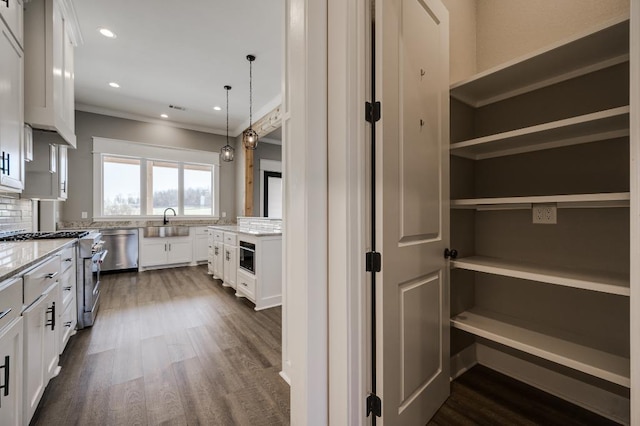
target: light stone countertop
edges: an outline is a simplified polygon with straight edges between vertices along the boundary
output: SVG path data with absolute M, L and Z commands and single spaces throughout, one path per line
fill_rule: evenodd
M 268 236 L 281 236 L 282 232 L 267 231 L 263 230 L 247 228 L 240 227 L 236 225 L 212 225 L 207 227 L 208 228 L 231 232 L 259 237 Z
M 72 244 L 78 240 L 75 239 L 48 239 L 44 240 L 37 240 L 13 242 L 4 242 L 0 243 L 0 281 L 7 279 L 35 265 L 49 256 Z

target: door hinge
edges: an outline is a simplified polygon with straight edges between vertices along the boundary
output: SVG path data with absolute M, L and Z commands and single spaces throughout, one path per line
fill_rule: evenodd
M 372 102 L 366 102 L 365 109 L 365 118 L 367 122 L 373 123 L 379 121 L 381 117 L 381 104 L 378 100 L 377 102 L 370 103 Z
M 382 408 L 381 403 L 381 399 L 376 395 L 372 393 L 368 396 L 366 400 L 367 412 L 367 417 L 372 413 L 377 417 L 381 417 L 381 412 Z
M 366 252 L 366 272 L 381 272 L 381 254 L 378 252 Z

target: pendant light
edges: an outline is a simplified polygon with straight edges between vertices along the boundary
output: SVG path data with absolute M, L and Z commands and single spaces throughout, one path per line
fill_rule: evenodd
M 229 162 L 233 161 L 235 149 L 229 145 L 229 91 L 232 87 L 228 85 L 225 85 L 224 88 L 226 91 L 226 145 L 221 148 L 220 154 L 220 158 L 225 162 Z
M 246 149 L 253 150 L 257 148 L 259 138 L 257 133 L 252 128 L 252 63 L 255 59 L 255 55 L 247 55 L 247 60 L 249 61 L 250 67 L 250 118 L 249 127 L 243 134 L 243 144 Z

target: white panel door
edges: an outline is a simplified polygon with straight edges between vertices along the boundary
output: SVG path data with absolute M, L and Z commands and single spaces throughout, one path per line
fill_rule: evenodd
M 381 103 L 381 119 L 378 123 L 377 144 L 378 161 L 377 184 L 377 233 L 382 255 L 382 268 L 378 285 L 377 361 L 378 393 L 382 400 L 382 421 L 384 425 L 425 425 L 449 395 L 449 283 L 448 264 L 443 255 L 449 243 L 449 123 L 448 12 L 439 0 L 376 0 L 376 58 L 378 99 Z

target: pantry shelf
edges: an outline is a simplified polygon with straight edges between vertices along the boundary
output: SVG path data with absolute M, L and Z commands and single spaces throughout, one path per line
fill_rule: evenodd
M 474 309 L 462 313 L 451 319 L 451 326 L 489 340 L 559 364 L 625 387 L 630 387 L 630 359 L 558 338 L 540 330 L 536 330 L 536 324 L 521 322 L 517 324 L 511 322 L 509 318 L 478 309 Z
M 451 267 L 461 269 L 540 282 L 569 287 L 630 297 L 629 275 L 602 272 L 582 271 L 571 268 L 550 266 L 483 256 L 472 256 L 451 261 Z
M 629 136 L 629 106 L 624 106 L 552 122 L 455 143 L 450 146 L 451 154 L 469 159 L 478 160 L 573 145 Z
M 558 208 L 588 208 L 611 207 L 629 207 L 630 193 L 626 192 L 620 193 L 571 194 L 565 195 L 531 196 L 489 198 L 480 198 L 451 200 L 451 208 L 460 209 L 495 210 L 510 209 L 530 209 L 533 204 L 556 204 Z
M 478 74 L 470 78 L 454 84 L 450 87 L 451 96 L 473 107 L 480 107 L 525 93 L 618 64 L 629 61 L 629 17 L 627 16 L 609 22 L 595 29 L 531 53 Z

